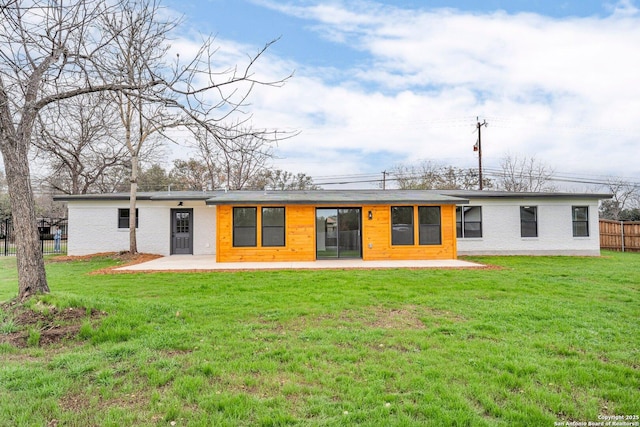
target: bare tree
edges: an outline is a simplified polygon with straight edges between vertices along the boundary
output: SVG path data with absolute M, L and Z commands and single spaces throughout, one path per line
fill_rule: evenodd
M 177 190 L 183 190 L 202 191 L 207 190 L 211 183 L 216 180 L 210 176 L 210 171 L 205 162 L 191 158 L 187 160 L 175 159 L 173 168 L 170 173 L 169 177 L 172 187 Z M 212 190 L 216 188 L 213 186 Z
M 312 177 L 302 173 L 295 174 L 291 172 L 278 169 L 268 169 L 259 174 L 258 176 L 253 179 L 249 186 L 250 188 L 260 190 L 273 190 L 277 191 L 288 190 L 317 190 L 321 189 L 319 186 L 314 184 Z
M 39 112 L 48 106 L 69 98 L 89 93 L 126 88 L 120 81 L 105 82 L 95 79 L 94 64 L 108 45 L 108 39 L 102 38 L 102 32 L 96 26 L 99 17 L 117 5 L 113 2 L 90 0 L 66 3 L 35 0 L 13 0 L 0 6 L 0 88 L 0 149 L 4 162 L 17 244 L 18 296 L 22 300 L 35 293 L 49 292 L 42 254 L 40 249 L 29 163 L 29 154 L 34 128 Z
M 196 148 L 210 172 L 212 188 L 217 188 L 221 185 L 230 190 L 237 190 L 246 189 L 268 169 L 268 161 L 273 158 L 273 147 L 278 138 L 277 133 L 266 130 L 255 130 L 243 127 L 243 123 L 235 123 L 213 134 L 209 132 L 200 132 L 196 134 Z
M 555 191 L 556 187 L 551 184 L 554 170 L 547 165 L 539 161 L 534 157 L 524 157 L 520 158 L 516 155 L 507 154 L 501 161 L 500 166 L 500 170 L 497 187 L 505 191 L 516 192 L 546 192 Z
M 167 35 L 176 23 L 161 21 L 157 3 L 152 1 L 102 0 L 80 0 L 68 3 L 43 0 L 13 0 L 0 6 L 0 141 L 0 151 L 3 156 L 16 235 L 19 291 L 18 296 L 22 300 L 35 293 L 49 292 L 36 224 L 35 207 L 29 165 L 29 152 L 38 115 L 44 108 L 70 98 L 87 94 L 108 91 L 122 94 L 121 115 L 131 122 L 124 134 L 131 144 L 131 185 L 134 195 L 136 188 L 139 146 L 133 146 L 170 124 L 164 121 L 143 122 L 161 108 L 173 109 L 180 118 L 172 124 L 177 125 L 187 119 L 213 133 L 219 128 L 218 123 L 241 109 L 255 84 L 279 85 L 286 79 L 270 82 L 259 82 L 252 73 L 253 66 L 270 44 L 266 46 L 250 59 L 244 68 L 233 68 L 218 73 L 213 66 L 213 39 L 206 39 L 197 54 L 185 63 L 178 60 L 166 67 L 162 63 L 157 70 L 145 58 L 160 58 L 160 52 L 166 53 Z M 131 213 L 135 212 L 135 195 L 133 198 Z M 128 69 L 127 61 L 131 56 L 134 61 Z M 148 48 L 152 57 L 146 56 Z
M 615 220 L 622 220 L 624 216 L 634 209 L 640 208 L 640 189 L 638 185 L 619 178 L 610 178 L 606 185 L 607 191 L 613 195 L 612 200 L 607 200 L 602 202 L 600 210 L 603 218 Z
M 207 169 L 209 179 L 208 186 L 213 190 L 222 187 L 225 180 L 221 167 L 218 162 L 218 153 L 224 148 L 225 144 L 221 142 L 217 136 L 202 129 L 196 129 L 194 133 L 194 143 L 192 144 L 196 149 L 202 162 Z
M 34 143 L 39 150 L 39 155 L 49 167 L 50 172 L 43 180 L 54 190 L 67 194 L 84 194 L 97 191 L 104 176 L 113 173 L 119 174 L 127 164 L 127 151 L 120 141 L 114 115 L 107 103 L 107 98 L 104 94 L 98 93 L 70 99 L 42 110 L 37 126 L 38 131 Z
M 473 189 L 477 187 L 478 179 L 478 171 L 475 169 L 464 169 L 451 166 L 446 166 L 430 160 L 425 160 L 415 164 L 402 164 L 394 166 L 389 172 L 397 184 L 400 189 L 419 189 L 423 190 L 436 189 L 442 190 L 449 189 Z M 485 188 L 489 188 L 494 185 L 490 179 L 483 177 L 483 184 Z
M 170 47 L 169 38 L 171 32 L 178 24 L 177 20 L 164 20 L 156 0 L 126 0 L 119 12 L 104 16 L 105 27 L 115 40 L 114 61 L 118 66 L 114 68 L 130 86 L 140 89 L 116 92 L 115 97 L 124 131 L 124 141 L 129 153 L 131 169 L 130 184 L 130 253 L 137 253 L 135 208 L 141 150 L 156 138 L 164 137 L 170 139 L 167 129 L 183 127 L 212 136 L 224 153 L 227 161 L 235 161 L 238 156 L 251 155 L 255 159 L 257 155 L 257 141 L 265 141 L 270 133 L 265 131 L 249 133 L 255 137 L 248 143 L 239 145 L 245 150 L 236 151 L 237 141 L 248 134 L 238 132 L 238 125 L 226 126 L 220 123 L 237 113 L 241 113 L 255 84 L 274 86 L 282 84 L 287 78 L 273 82 L 260 81 L 255 78 L 252 70 L 256 61 L 272 43 L 267 44 L 258 54 L 250 58 L 244 69 L 236 68 L 217 70 L 214 65 L 215 49 L 211 38 L 206 39 L 194 57 L 182 62 L 179 55 L 171 65 L 165 61 Z M 157 80 L 164 82 L 161 86 L 147 84 Z

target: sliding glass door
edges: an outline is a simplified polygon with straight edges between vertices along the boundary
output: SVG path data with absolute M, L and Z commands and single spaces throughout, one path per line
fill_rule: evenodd
M 316 211 L 316 229 L 317 259 L 352 258 L 361 258 L 362 254 L 361 249 L 361 208 L 318 208 Z

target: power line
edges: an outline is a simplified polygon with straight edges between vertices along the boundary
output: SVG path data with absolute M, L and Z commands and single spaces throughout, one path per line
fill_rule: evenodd
M 382 178 L 372 179 L 362 179 L 366 177 L 380 176 L 377 174 L 363 174 L 341 175 L 339 180 L 335 180 L 327 179 L 326 181 L 318 182 L 313 177 L 315 185 L 342 185 L 368 183 L 383 183 L 386 187 L 386 183 L 393 181 L 399 181 L 405 179 L 419 179 L 424 175 L 418 172 L 414 173 L 405 173 L 395 174 L 391 172 L 385 171 Z M 640 188 L 640 181 L 626 179 L 619 177 L 596 175 L 599 179 L 583 175 L 564 173 L 554 173 L 549 175 L 536 174 L 532 174 L 530 178 L 537 179 L 546 179 L 550 181 L 604 186 L 608 185 L 614 180 L 618 180 L 623 182 L 628 185 Z M 484 168 L 485 174 L 496 178 L 507 177 L 508 173 L 500 169 Z

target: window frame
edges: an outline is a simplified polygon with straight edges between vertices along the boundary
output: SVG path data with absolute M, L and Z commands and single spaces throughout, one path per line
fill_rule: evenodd
M 286 246 L 286 208 L 283 206 L 263 206 L 260 211 L 261 217 L 261 243 L 262 247 L 282 247 Z M 266 209 L 277 209 L 282 211 L 282 225 L 266 225 L 265 222 L 265 213 L 264 215 Z M 281 229 L 281 234 L 282 244 L 266 244 L 265 241 L 265 230 L 275 230 L 277 229 Z
M 468 239 L 475 238 L 483 238 L 483 221 L 482 206 L 478 205 L 456 205 L 456 238 Z M 480 221 L 467 221 L 466 218 L 465 208 L 474 209 L 478 209 Z M 468 236 L 469 231 L 471 231 L 467 229 L 467 224 L 479 224 L 479 231 L 473 231 L 474 233 L 479 232 L 479 235 Z M 458 208 L 460 211 L 460 221 L 458 221 Z
M 391 222 L 391 246 L 414 246 L 415 242 L 414 211 L 414 206 L 391 206 L 390 208 Z M 394 223 L 394 210 L 405 209 L 410 210 L 411 214 L 410 216 L 411 222 L 410 224 L 404 222 L 400 223 Z M 397 241 L 403 236 L 398 236 L 399 230 L 394 230 L 394 227 L 403 226 L 407 225 L 411 226 L 410 227 L 410 242 L 403 243 Z
M 573 237 L 590 237 L 589 222 L 589 206 L 572 206 L 572 229 Z M 576 219 L 576 211 L 579 209 L 585 209 L 586 219 L 582 220 Z M 577 234 L 577 224 L 584 224 L 585 226 L 584 230 L 587 234 Z
M 520 206 L 520 220 L 521 238 L 535 238 L 539 237 L 538 222 L 538 206 Z M 524 218 L 522 214 L 528 211 L 526 210 L 532 210 L 534 214 L 534 220 Z M 533 224 L 534 235 L 528 235 L 525 231 L 530 229 L 525 226 Z
M 232 208 L 232 247 L 257 247 L 257 227 L 258 229 L 257 207 L 253 206 L 248 207 L 246 206 L 237 206 Z M 239 210 L 253 210 L 253 225 L 236 225 L 236 212 Z M 239 231 L 242 230 L 249 230 L 253 228 L 253 241 L 246 244 L 238 241 L 241 237 Z
M 418 206 L 418 244 L 422 246 L 429 245 L 442 245 L 442 226 L 441 206 Z M 432 210 L 437 211 L 437 223 L 422 223 L 422 217 L 421 212 L 428 210 Z M 423 234 L 426 240 L 430 234 L 426 231 L 431 229 L 437 229 L 437 241 L 423 241 Z M 423 227 L 426 227 L 424 234 L 423 233 Z
M 129 229 L 130 215 L 130 208 L 118 208 L 118 229 Z M 139 210 L 138 208 L 135 209 L 136 223 L 135 229 L 139 229 Z M 126 212 L 126 216 L 122 215 Z

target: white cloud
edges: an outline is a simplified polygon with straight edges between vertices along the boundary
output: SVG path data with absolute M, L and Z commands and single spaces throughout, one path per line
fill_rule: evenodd
M 640 132 L 640 87 L 638 75 L 640 68 L 640 13 L 629 0 L 614 4 L 611 16 L 558 19 L 529 13 L 513 15 L 502 12 L 479 14 L 448 9 L 428 10 L 404 10 L 368 2 L 337 2 L 296 6 L 259 1 L 263 5 L 292 16 L 308 20 L 313 30 L 335 42 L 368 54 L 367 63 L 350 69 L 313 68 L 268 54 L 256 69 L 267 77 L 282 76 L 296 68 L 296 76 L 282 88 L 258 87 L 251 100 L 255 126 L 301 130 L 300 136 L 281 142 L 279 166 L 313 175 L 378 172 L 398 162 L 428 158 L 470 168 L 478 163 L 473 151 L 475 115 L 488 119 L 489 127 L 483 131 L 483 154 L 488 166 L 495 166 L 506 152 L 535 156 L 563 172 L 607 173 L 637 177 L 640 173 L 638 139 Z

